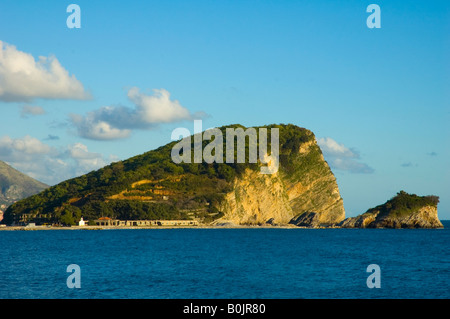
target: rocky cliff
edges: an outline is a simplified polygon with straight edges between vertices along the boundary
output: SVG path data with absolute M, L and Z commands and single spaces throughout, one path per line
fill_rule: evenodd
M 441 228 L 443 226 L 438 217 L 437 210 L 438 196 L 418 196 L 414 194 L 408 194 L 402 191 L 393 198 L 388 201 L 384 204 L 370 209 L 365 213 L 355 217 L 348 218 L 337 225 L 344 228 Z
M 85 220 L 95 219 L 101 216 L 122 219 L 194 219 L 204 224 L 229 222 L 240 225 L 279 224 L 292 224 L 302 226 L 313 226 L 334 224 L 343 220 L 345 216 L 343 204 L 335 178 L 323 156 L 313 133 L 306 129 L 293 125 L 270 125 L 264 127 L 270 134 L 266 136 L 269 143 L 266 150 L 272 150 L 272 130 L 279 130 L 279 169 L 271 174 L 261 174 L 261 168 L 268 165 L 261 158 L 260 152 L 257 163 L 250 163 L 248 154 L 244 163 L 227 161 L 208 163 L 182 162 L 176 163 L 171 155 L 175 147 L 182 142 L 173 142 L 159 148 L 123 161 L 113 163 L 99 170 L 61 183 L 46 190 L 38 195 L 32 196 L 9 207 L 5 214 L 5 223 L 16 223 L 25 222 L 75 224 L 82 215 Z M 225 137 L 228 129 L 249 131 L 239 124 L 219 128 Z M 246 151 L 255 146 L 249 138 L 244 140 Z M 207 140 L 203 139 L 202 147 L 205 151 L 209 145 Z M 256 143 L 257 150 L 261 151 L 259 143 L 261 136 Z M 223 147 L 223 156 L 227 151 L 226 146 Z M 234 156 L 239 156 L 235 150 Z M 196 150 L 193 142 L 192 149 Z
M 312 133 L 311 139 L 298 145 L 296 149 L 291 150 L 289 162 L 285 159 L 281 161 L 279 172 L 270 175 L 260 174 L 256 171 L 247 169 L 243 175 L 234 181 L 232 191 L 227 193 L 219 208 L 225 215 L 216 222 L 230 222 L 236 224 L 293 224 L 299 226 L 313 227 L 333 224 L 343 220 L 345 216 L 343 201 L 340 195 L 336 180 L 327 163 L 324 159 L 321 151 Z

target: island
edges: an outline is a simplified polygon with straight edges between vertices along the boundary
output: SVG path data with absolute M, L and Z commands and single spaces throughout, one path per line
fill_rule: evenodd
M 83 219 L 81 227 L 156 227 L 161 226 L 206 227 L 305 227 L 312 228 L 339 227 L 346 228 L 355 227 L 366 228 L 383 227 L 387 228 L 422 227 L 432 228 L 443 227 L 437 216 L 438 197 L 410 195 L 403 192 L 383 205 L 378 206 L 357 217 L 345 218 L 345 210 L 336 179 L 324 157 L 314 135 L 310 130 L 291 124 L 274 124 L 256 128 L 236 124 L 216 128 L 214 137 L 201 131 L 201 148 L 203 152 L 214 145 L 214 161 L 191 161 L 190 155 L 182 154 L 188 161 L 174 161 L 173 150 L 182 143 L 196 150 L 195 137 L 172 142 L 158 148 L 122 161 L 115 162 L 100 169 L 60 183 L 14 203 L 6 209 L 2 223 L 8 225 L 78 226 Z M 277 143 L 277 170 L 269 174 L 260 173 L 271 163 L 261 159 L 273 154 L 272 143 Z M 226 145 L 215 143 L 220 136 L 229 136 L 230 132 L 241 132 L 241 138 L 237 135 L 233 138 L 231 155 Z M 230 156 L 239 159 L 239 147 L 245 150 L 243 161 L 227 161 Z M 252 149 L 260 152 L 258 160 L 252 160 L 251 153 Z
M 397 195 L 389 200 L 385 203 L 369 209 L 365 213 L 355 217 L 347 218 L 336 225 L 343 228 L 443 228 L 443 223 L 438 219 L 437 206 L 439 202 L 439 197 L 434 195 L 424 196 L 419 196 L 415 194 L 409 194 L 404 191 L 399 191 Z

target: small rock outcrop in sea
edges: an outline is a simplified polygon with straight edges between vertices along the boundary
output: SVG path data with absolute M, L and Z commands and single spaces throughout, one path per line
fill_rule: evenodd
M 414 194 L 409 194 L 401 190 L 397 195 L 385 203 L 370 209 L 365 213 L 355 217 L 350 217 L 337 224 L 339 227 L 346 228 L 442 228 L 443 226 L 438 217 L 437 210 L 437 205 L 440 199 L 436 196 L 418 196 Z
M 290 224 L 293 224 L 297 226 L 308 227 L 317 227 L 321 225 L 320 219 L 319 217 L 320 215 L 314 212 L 305 212 L 297 216 L 290 221 Z

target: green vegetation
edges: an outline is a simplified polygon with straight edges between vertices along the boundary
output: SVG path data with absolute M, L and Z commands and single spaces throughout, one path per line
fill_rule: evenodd
M 415 194 L 409 194 L 403 191 L 398 192 L 396 196 L 387 201 L 386 203 L 370 209 L 366 213 L 367 215 L 376 211 L 380 211 L 380 215 L 388 215 L 399 217 L 409 214 L 416 209 L 426 206 L 432 206 L 436 207 L 439 202 L 439 197 L 434 195 L 426 196 L 419 196 Z
M 116 162 L 96 171 L 63 182 L 47 189 L 38 194 L 17 202 L 9 207 L 5 213 L 4 223 L 32 221 L 39 223 L 60 223 L 73 226 L 82 215 L 86 221 L 103 216 L 122 219 L 177 219 L 200 218 L 207 222 L 223 215 L 218 209 L 226 193 L 233 191 L 233 181 L 248 169 L 259 170 L 260 163 L 248 163 L 248 149 L 252 146 L 246 138 L 246 163 L 226 163 L 226 127 L 247 129 L 240 125 L 221 126 L 224 140 L 224 163 L 185 163 L 175 164 L 171 157 L 171 151 L 176 142 L 172 142 L 156 149 L 123 161 Z M 298 156 L 298 150 L 302 144 L 314 139 L 313 133 L 306 129 L 291 124 L 287 125 L 267 125 L 267 149 L 270 153 L 270 128 L 279 128 L 280 158 L 280 173 L 290 178 L 299 178 L 305 172 L 314 168 L 321 153 L 320 149 L 316 144 L 307 155 Z M 203 143 L 203 148 L 211 142 L 206 139 Z M 235 147 L 235 159 L 238 153 Z

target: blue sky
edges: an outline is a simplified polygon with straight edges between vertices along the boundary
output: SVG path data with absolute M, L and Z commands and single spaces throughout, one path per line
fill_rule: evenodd
M 420 195 L 440 195 L 439 214 L 440 219 L 450 219 L 450 128 L 450 3 L 446 1 L 145 1 L 73 1 L 81 7 L 81 29 L 69 29 L 66 24 L 68 1 L 7 1 L 0 2 L 0 38 L 3 54 L 0 64 L 0 158 L 27 174 L 50 184 L 96 169 L 112 161 L 137 155 L 169 142 L 172 129 L 183 126 L 193 130 L 191 118 L 203 114 L 203 128 L 237 123 L 254 126 L 275 123 L 291 123 L 313 130 L 337 178 L 347 216 L 355 216 L 376 205 L 383 203 L 402 189 Z M 381 7 L 381 29 L 368 29 L 366 7 L 373 2 Z M 19 59 L 21 68 L 30 68 L 32 76 L 24 80 L 11 75 Z M 64 85 L 57 93 L 51 86 L 55 78 Z M 48 63 L 39 63 L 39 56 L 46 57 Z

